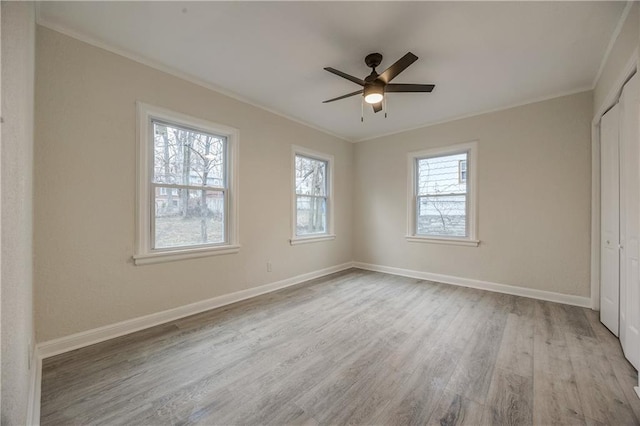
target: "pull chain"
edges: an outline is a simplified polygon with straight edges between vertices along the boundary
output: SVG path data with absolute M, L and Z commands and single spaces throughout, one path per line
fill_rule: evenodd
M 364 121 L 364 97 L 362 97 L 361 102 L 361 123 L 365 122 Z

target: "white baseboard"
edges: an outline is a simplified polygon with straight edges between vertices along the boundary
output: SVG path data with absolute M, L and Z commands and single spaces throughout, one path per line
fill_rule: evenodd
M 352 261 L 342 264 L 326 268 L 257 287 L 239 291 L 152 314 L 89 330 L 37 344 L 40 358 L 43 359 L 73 350 L 118 337 L 192 315 L 288 287 L 302 283 L 306 281 L 342 271 L 353 267 Z
M 40 404 L 42 369 L 42 360 L 37 345 L 34 349 L 32 354 L 30 379 L 29 388 L 29 396 L 28 400 L 26 426 L 40 426 Z
M 243 300 L 284 288 L 296 285 L 300 283 L 354 267 L 361 269 L 426 280 L 508 294 L 584 307 L 591 307 L 591 298 L 513 286 L 472 279 L 365 263 L 359 262 L 348 262 L 343 264 L 315 271 L 257 287 L 248 289 L 160 312 L 85 331 L 38 344 L 36 348 L 36 365 L 39 360 L 121 336 Z
M 495 292 L 537 299 L 571 305 L 590 308 L 592 300 L 588 297 L 577 296 L 527 288 L 495 283 L 472 279 L 446 275 L 405 269 L 359 262 L 353 262 L 353 267 L 361 269 L 425 280 L 473 288 Z
M 303 283 L 303 282 L 355 267 L 361 269 L 461 286 L 555 302 L 584 307 L 590 307 L 591 302 L 590 298 L 513 286 L 459 277 L 358 262 L 348 262 L 343 264 L 303 274 L 283 280 L 221 296 L 160 312 L 86 331 L 41 343 L 34 348 L 28 409 L 27 425 L 40 425 L 40 402 L 42 367 L 42 360 L 46 358 L 172 321 L 288 287 Z

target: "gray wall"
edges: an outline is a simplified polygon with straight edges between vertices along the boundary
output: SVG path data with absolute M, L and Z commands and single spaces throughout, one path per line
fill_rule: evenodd
M 2 358 L 2 405 L 1 424 L 6 425 L 23 425 L 26 421 L 30 376 L 28 361 L 30 354 L 27 348 L 33 340 L 32 232 L 33 113 L 34 101 L 34 65 L 35 31 L 33 2 L 2 2 L 1 8 L 2 34 L 2 113 L 4 120 L 2 127 L 1 170 L 1 226 L 2 234 L 1 282 L 2 300 L 1 304 Z
M 351 203 L 353 144 L 302 125 L 43 27 L 37 29 L 35 183 L 35 255 L 36 323 L 38 341 L 43 341 L 235 292 L 348 262 L 352 259 Z M 240 135 L 239 175 L 240 253 L 135 267 L 131 260 L 135 236 L 136 146 L 136 100 L 239 129 Z M 291 246 L 292 159 L 291 150 L 294 144 L 334 156 L 335 224 L 336 240 Z M 272 261 L 273 271 L 267 272 L 266 261 Z
M 356 144 L 354 189 L 355 199 L 355 261 L 418 271 L 579 296 L 589 296 L 590 252 L 590 183 L 591 161 L 590 123 L 592 114 L 592 91 L 581 93 L 419 129 Z M 410 242 L 406 241 L 408 192 L 407 153 L 415 151 L 467 142 L 478 140 L 478 229 L 479 247 L 472 247 Z

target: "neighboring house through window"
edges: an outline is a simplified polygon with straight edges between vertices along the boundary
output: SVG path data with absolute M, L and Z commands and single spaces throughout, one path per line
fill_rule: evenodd
M 333 160 L 332 156 L 316 152 L 301 147 L 293 146 L 293 181 L 294 191 L 292 230 L 291 244 L 331 239 L 335 237 L 333 233 L 332 178 Z
M 238 251 L 237 238 L 237 190 L 236 179 L 238 134 L 237 130 L 166 110 L 139 103 L 138 108 L 139 142 L 138 186 L 138 223 L 136 264 L 148 263 Z
M 465 183 L 466 183 L 467 177 L 467 159 L 463 159 L 465 160 L 459 160 L 458 164 L 458 168 L 459 182 L 460 184 Z
M 477 143 L 464 144 L 412 153 L 409 156 L 410 185 L 409 226 L 408 240 L 418 241 L 470 245 L 478 245 L 476 234 L 476 155 Z

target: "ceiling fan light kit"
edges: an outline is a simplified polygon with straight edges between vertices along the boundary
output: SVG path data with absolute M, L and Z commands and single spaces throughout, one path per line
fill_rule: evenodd
M 365 102 L 371 104 L 375 104 L 381 102 L 383 98 L 384 89 L 382 85 L 372 84 L 364 87 L 363 93 Z
M 383 57 L 380 53 L 373 53 L 366 56 L 365 61 L 366 65 L 372 69 L 371 73 L 363 80 L 345 73 L 336 69 L 329 67 L 323 69 L 348 80 L 363 87 L 363 89 L 324 101 L 322 103 L 327 103 L 343 99 L 360 94 L 363 96 L 364 102 L 371 104 L 375 114 L 380 111 L 386 103 L 386 98 L 385 93 L 400 92 L 408 93 L 413 92 L 430 92 L 434 89 L 435 85 L 431 84 L 401 84 L 389 83 L 393 79 L 419 58 L 414 53 L 409 52 L 397 61 L 381 74 L 378 74 L 375 69 L 381 62 Z

